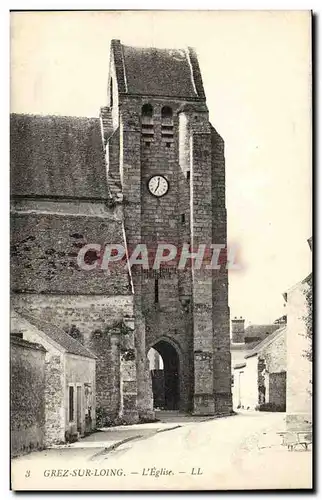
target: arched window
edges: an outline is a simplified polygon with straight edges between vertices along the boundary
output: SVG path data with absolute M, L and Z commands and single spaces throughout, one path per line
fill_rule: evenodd
M 110 106 L 112 109 L 113 105 L 113 81 L 111 77 L 110 82 Z
M 153 116 L 153 108 L 151 104 L 147 103 L 142 106 L 141 115 L 141 132 L 143 141 L 145 146 L 149 148 L 151 141 L 152 143 L 154 139 Z
M 162 142 L 164 142 L 166 146 L 167 147 L 171 147 L 171 146 L 173 142 L 173 113 L 172 108 L 168 106 L 164 106 L 161 110 L 161 134 Z
M 165 107 L 162 107 L 161 114 L 162 122 L 170 121 L 172 123 L 173 112 L 171 107 L 167 106 L 163 106 Z

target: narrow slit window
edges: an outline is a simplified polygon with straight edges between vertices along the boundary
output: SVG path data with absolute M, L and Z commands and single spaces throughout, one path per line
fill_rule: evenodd
M 183 225 L 185 222 L 185 214 L 181 214 L 181 221 Z
M 190 171 L 189 169 L 186 173 L 186 177 L 189 182 L 190 180 Z
M 110 106 L 112 109 L 113 105 L 113 81 L 111 77 L 110 82 Z
M 159 303 L 159 286 L 158 279 L 155 279 L 155 291 L 154 289 L 155 294 L 154 301 L 156 304 Z

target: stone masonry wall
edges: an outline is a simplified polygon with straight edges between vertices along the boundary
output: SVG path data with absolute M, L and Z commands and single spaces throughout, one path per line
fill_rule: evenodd
M 184 103 L 178 99 L 131 97 L 122 96 L 120 110 L 120 170 L 123 189 L 126 239 L 130 252 L 137 243 L 146 243 L 154 259 L 157 243 L 170 243 L 181 249 L 183 243 L 191 244 L 191 213 L 193 213 L 195 222 L 194 233 L 195 243 L 226 243 L 225 183 L 223 141 L 217 133 L 210 128 L 205 103 L 193 103 L 189 105 L 193 112 L 180 127 L 178 111 Z M 194 378 L 199 385 L 202 378 L 207 377 L 207 383 L 202 384 L 210 397 L 205 411 L 231 411 L 228 288 L 228 275 L 226 270 L 219 276 L 210 274 L 194 281 L 200 283 L 199 299 L 200 314 L 191 308 L 192 293 L 191 268 L 183 272 L 174 272 L 170 277 L 146 276 L 132 270 L 135 295 L 135 314 L 142 314 L 144 325 L 136 345 L 145 345 L 146 353 L 160 338 L 172 340 L 184 362 L 180 369 L 180 400 L 182 409 L 192 409 L 192 396 L 194 388 Z M 162 198 L 154 198 L 147 190 L 148 179 L 155 174 L 162 174 L 168 179 L 170 187 L 167 195 Z M 153 106 L 153 138 L 147 141 L 141 130 L 141 106 L 148 103 Z M 162 135 L 162 122 L 161 109 L 165 105 L 173 109 L 173 139 L 167 142 Z M 193 316 L 197 330 L 200 334 L 195 349 L 211 353 L 210 360 L 205 361 L 197 356 L 193 362 Z M 200 182 L 200 196 L 196 198 L 191 212 L 191 161 L 195 164 L 194 168 L 199 169 L 195 176 L 195 187 Z M 187 134 L 192 132 L 199 134 L 194 147 L 194 158 L 190 157 Z M 146 374 L 139 374 L 141 363 L 138 367 L 138 389 L 147 385 Z M 204 317 L 206 302 L 209 310 L 208 318 Z M 194 369 L 197 365 L 200 376 L 194 377 Z M 201 227 L 208 231 L 207 235 L 198 232 Z M 209 197 L 204 191 L 209 184 Z M 154 298 L 158 287 L 158 303 Z
M 54 444 L 65 442 L 65 433 L 64 420 L 65 416 L 64 395 L 64 379 L 65 375 L 64 364 L 64 355 L 62 350 L 52 344 L 38 329 L 23 318 L 12 311 L 11 318 L 11 327 L 22 332 L 25 340 L 41 344 L 46 349 L 45 364 L 45 388 L 44 392 L 45 402 L 45 425 L 44 444 L 47 446 Z
M 218 412 L 226 413 L 231 411 L 232 407 L 231 380 L 230 376 L 231 368 L 230 339 L 230 315 L 228 303 L 228 271 L 226 267 L 227 259 L 227 252 L 221 253 L 220 265 L 220 270 L 213 270 L 213 314 L 214 336 L 214 387 L 216 395 L 216 408 Z M 227 216 L 225 196 L 226 191 L 225 170 L 224 141 L 215 129 L 211 125 L 212 180 L 212 239 L 214 244 L 223 244 L 227 250 Z
M 265 359 L 265 363 L 266 369 L 270 373 L 276 373 L 285 372 L 287 368 L 286 364 L 287 362 L 286 337 L 286 330 L 285 328 L 283 335 L 279 336 L 269 345 L 261 351 L 260 356 Z
M 11 419 L 10 417 L 11 439 L 11 453 L 13 457 L 23 453 L 37 449 L 41 449 L 44 445 L 45 415 L 45 351 L 42 346 L 30 343 L 24 340 L 12 338 L 10 344 L 10 388 L 11 392 L 10 403 Z
M 304 319 L 307 313 L 307 306 L 305 294 L 308 285 L 305 283 L 299 283 L 287 292 L 287 398 L 286 406 L 287 416 L 287 425 L 292 428 L 297 426 L 302 427 L 312 421 L 312 364 L 305 355 L 305 351 L 309 350 L 309 341 L 306 336 L 306 327 Z
M 118 414 L 120 407 L 120 394 L 119 387 L 120 376 L 119 351 L 112 346 L 110 340 L 110 330 L 124 318 L 133 318 L 133 307 L 132 296 L 120 296 L 108 297 L 100 295 L 65 295 L 43 294 L 13 294 L 12 299 L 12 305 L 19 313 L 19 308 L 23 307 L 31 312 L 40 315 L 47 321 L 52 322 L 66 331 L 74 324 L 79 330 L 86 346 L 97 356 L 96 367 L 96 406 L 105 410 L 110 418 L 115 418 Z
M 149 99 L 125 99 L 122 105 L 123 141 L 121 141 L 123 164 L 123 182 L 125 225 L 127 242 L 130 252 L 136 243 L 141 242 L 147 245 L 151 256 L 150 267 L 152 267 L 156 249 L 158 243 L 174 244 L 179 250 L 183 242 L 189 243 L 189 205 L 186 200 L 189 195 L 189 183 L 179 167 L 178 154 L 178 118 L 175 113 L 182 102 L 173 100 Z M 142 336 L 139 344 L 145 343 L 145 358 L 150 347 L 162 338 L 169 338 L 175 342 L 185 363 L 180 368 L 180 401 L 182 409 L 188 409 L 192 396 L 192 322 L 189 302 L 191 298 L 191 284 L 175 271 L 169 276 L 143 276 L 133 269 L 133 278 L 136 301 L 136 308 L 140 308 L 145 322 L 145 340 Z M 153 132 L 154 138 L 147 148 L 145 138 L 141 133 L 141 106 L 148 102 L 153 105 Z M 157 173 L 165 175 L 170 184 L 169 192 L 165 197 L 157 199 L 148 192 L 147 184 L 150 177 Z M 161 121 L 161 109 L 164 104 L 173 108 L 173 127 L 174 139 L 169 148 L 162 136 Z M 158 286 L 158 303 L 155 302 L 155 290 Z M 146 379 L 148 371 L 140 376 Z M 177 205 L 182 197 L 181 206 Z M 158 279 L 157 286 L 154 279 Z M 150 380 L 145 382 L 152 384 Z M 187 274 L 191 275 L 189 269 Z
M 11 290 L 38 293 L 90 294 L 119 295 L 131 294 L 129 278 L 123 262 L 115 263 L 110 268 L 110 274 L 100 268 L 89 270 L 81 269 L 77 262 L 77 256 L 81 248 L 87 244 L 99 244 L 104 248 L 107 243 L 123 245 L 122 222 L 116 218 L 94 217 L 49 213 L 25 213 L 14 212 L 12 216 L 11 229 Z M 88 255 L 88 264 L 99 262 L 103 255 L 97 255 Z

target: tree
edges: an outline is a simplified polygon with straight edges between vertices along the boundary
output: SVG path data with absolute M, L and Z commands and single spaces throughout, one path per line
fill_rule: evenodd
M 313 351 L 312 347 L 313 335 L 313 283 L 312 274 L 307 278 L 306 283 L 308 286 L 305 292 L 306 299 L 307 305 L 307 313 L 304 319 L 306 327 L 306 336 L 309 341 L 309 347 L 305 354 L 308 360 L 312 362 L 313 358 Z

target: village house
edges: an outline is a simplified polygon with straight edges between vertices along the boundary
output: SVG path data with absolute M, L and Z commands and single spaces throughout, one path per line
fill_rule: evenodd
M 235 408 L 240 408 L 254 410 L 260 405 L 269 403 L 272 410 L 277 409 L 285 412 L 286 398 L 286 325 L 279 328 L 267 336 L 247 353 L 244 357 L 244 361 L 236 364 L 234 369 L 233 403 Z
M 306 320 L 308 313 L 307 293 L 312 285 L 312 273 L 304 279 L 292 286 L 284 295 L 286 305 L 288 322 L 287 333 L 287 383 L 286 420 L 288 428 L 301 428 L 312 425 L 312 362 L 309 358 L 308 353 L 313 351 L 310 341 L 307 335 L 307 327 Z M 307 241 L 312 251 L 312 237 Z
M 37 387 L 35 393 L 27 400 L 25 394 L 20 403 L 33 406 L 35 400 L 43 399 L 44 403 L 41 419 L 36 418 L 34 424 L 39 426 L 39 439 L 34 443 L 34 447 L 48 446 L 73 440 L 95 429 L 96 425 L 95 404 L 95 383 L 96 361 L 95 356 L 78 341 L 58 327 L 26 311 L 20 311 L 20 314 L 13 310 L 11 316 L 11 327 L 16 333 L 14 343 L 21 342 L 29 348 L 24 363 L 33 363 L 31 356 L 35 357 L 34 351 L 40 349 L 45 362 L 37 361 L 40 366 L 38 377 L 43 373 L 43 378 L 39 384 L 41 388 L 40 393 Z M 28 441 L 28 427 L 24 432 L 25 437 Z M 33 440 L 29 431 L 29 442 Z M 13 425 L 16 415 L 12 415 Z M 33 375 L 30 380 L 35 380 Z
M 280 324 L 278 320 L 272 324 L 250 324 L 245 329 L 245 319 L 241 317 L 239 318 L 236 317 L 231 320 L 231 342 L 230 346 L 231 352 L 232 371 L 237 364 L 245 363 L 244 362 L 245 355 L 252 351 L 255 346 L 269 335 L 279 328 Z

